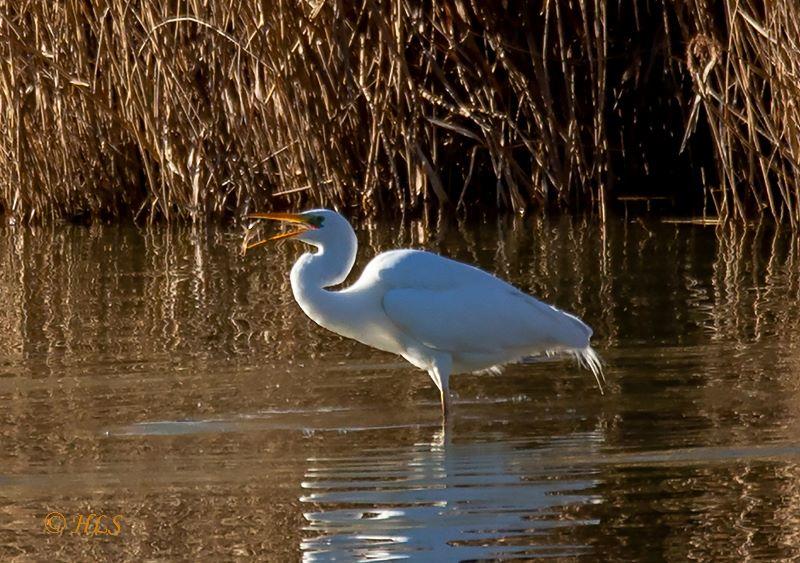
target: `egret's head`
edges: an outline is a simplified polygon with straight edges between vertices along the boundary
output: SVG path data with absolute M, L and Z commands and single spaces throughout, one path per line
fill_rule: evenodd
M 296 214 L 292 213 L 254 213 L 247 216 L 252 219 L 267 219 L 279 221 L 289 224 L 292 228 L 290 230 L 250 244 L 245 244 L 245 251 L 265 244 L 272 241 L 291 238 L 319 247 L 329 244 L 334 244 L 338 241 L 349 242 L 353 232 L 347 220 L 335 211 L 324 209 L 315 209 Z

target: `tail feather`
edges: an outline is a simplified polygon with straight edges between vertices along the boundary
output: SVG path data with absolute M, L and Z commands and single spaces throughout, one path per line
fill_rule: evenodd
M 591 346 L 584 347 L 586 348 L 569 350 L 569 353 L 575 357 L 581 366 L 591 371 L 594 376 L 601 394 L 604 394 L 603 383 L 606 382 L 602 367 L 602 361 L 600 358 Z
M 591 371 L 596 381 L 601 394 L 604 394 L 604 390 L 603 385 L 606 381 L 603 371 L 603 364 L 602 360 L 593 348 L 589 345 L 582 348 L 552 349 L 542 351 L 540 354 L 532 356 L 525 356 L 520 359 L 520 363 L 536 363 L 554 357 L 568 355 L 574 357 L 582 367 Z

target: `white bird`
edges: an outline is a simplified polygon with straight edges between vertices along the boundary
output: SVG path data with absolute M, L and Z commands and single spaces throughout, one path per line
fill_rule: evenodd
M 371 260 L 355 283 L 339 291 L 325 289 L 343 283 L 352 268 L 357 254 L 357 238 L 349 222 L 338 213 L 323 208 L 297 213 L 253 213 L 248 218 L 277 220 L 297 225 L 296 229 L 248 245 L 245 238 L 245 251 L 272 241 L 291 237 L 316 247 L 316 252 L 303 254 L 292 267 L 290 278 L 294 297 L 307 316 L 324 328 L 372 347 L 402 356 L 414 366 L 427 371 L 440 392 L 443 413 L 446 417 L 450 409 L 449 379 L 452 374 L 490 370 L 497 372 L 502 365 L 534 355 L 564 353 L 571 354 L 594 374 L 601 391 L 602 369 L 600 359 L 590 345 L 591 329 L 578 318 L 538 300 L 500 279 L 478 268 L 422 250 L 402 249 L 383 252 Z

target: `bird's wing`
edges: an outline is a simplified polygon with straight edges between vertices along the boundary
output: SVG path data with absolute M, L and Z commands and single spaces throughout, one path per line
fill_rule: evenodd
M 400 249 L 385 252 L 378 255 L 366 266 L 361 276 L 367 283 L 378 283 L 389 289 L 407 288 L 444 290 L 466 285 L 476 285 L 498 283 L 511 287 L 503 281 L 480 269 L 427 251 L 408 249 Z
M 411 287 L 391 289 L 384 294 L 383 307 L 388 318 L 403 331 L 428 347 L 448 352 L 495 353 L 502 350 L 526 351 L 530 353 L 561 349 L 582 349 L 588 346 L 591 329 L 575 317 L 539 301 L 496 278 L 491 279 L 497 283 L 466 284 L 446 289 L 415 288 Z

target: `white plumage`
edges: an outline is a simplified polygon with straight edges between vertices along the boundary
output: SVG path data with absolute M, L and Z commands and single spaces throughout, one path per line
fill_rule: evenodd
M 351 226 L 340 214 L 320 208 L 299 214 L 252 214 L 252 218 L 281 220 L 301 225 L 299 229 L 253 244 L 248 249 L 279 238 L 293 237 L 317 247 L 317 252 L 302 255 L 291 270 L 291 284 L 295 298 L 305 313 L 318 324 L 332 331 L 379 349 L 400 355 L 417 367 L 427 371 L 439 389 L 445 414 L 449 409 L 449 376 L 454 373 L 495 370 L 504 364 L 532 355 L 566 353 L 573 355 L 594 374 L 599 384 L 602 373 L 599 359 L 590 345 L 591 329 L 576 317 L 535 299 L 502 280 L 477 268 L 426 251 L 402 249 L 382 253 L 371 260 L 355 283 L 339 291 L 329 291 L 324 288 L 343 282 L 352 268 L 357 253 L 357 241 Z

